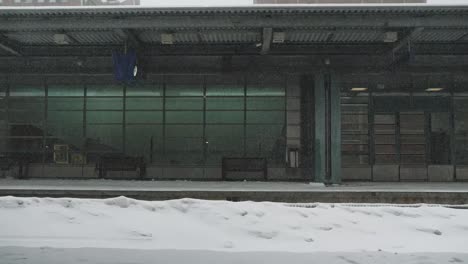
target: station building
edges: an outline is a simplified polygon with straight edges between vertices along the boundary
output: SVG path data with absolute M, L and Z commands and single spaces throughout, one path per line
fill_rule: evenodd
M 310 181 L 333 183 L 345 181 L 462 181 L 468 178 L 468 6 L 398 5 L 352 6 L 278 6 L 259 5 L 248 7 L 153 8 L 135 7 L 95 8 L 0 8 L 0 156 L 2 175 L 23 178 L 136 178 L 145 179 Z M 125 53 L 135 51 L 137 58 L 134 81 L 122 82 L 116 80 L 112 53 Z

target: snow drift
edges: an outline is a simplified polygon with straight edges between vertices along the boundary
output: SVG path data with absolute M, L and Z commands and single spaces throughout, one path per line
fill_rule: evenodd
M 468 235 L 468 210 L 451 209 L 438 206 L 421 205 L 414 207 L 374 206 L 364 206 L 337 204 L 310 204 L 306 207 L 295 207 L 287 204 L 273 203 L 210 201 L 187 199 L 164 201 L 142 201 L 121 197 L 101 200 L 93 199 L 69 199 L 0 197 L 0 246 L 72 248 L 176 249 L 181 250 L 248 251 L 313 252 L 360 252 L 364 251 L 409 252 L 450 252 L 467 253 L 466 239 Z

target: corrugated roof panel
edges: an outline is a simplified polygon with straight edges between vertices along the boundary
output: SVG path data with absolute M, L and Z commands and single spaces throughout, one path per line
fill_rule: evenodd
M 321 42 L 325 42 L 328 38 L 331 33 L 330 31 L 286 31 L 286 37 L 285 41 L 288 42 L 298 42 L 302 43 Z
M 231 31 L 223 31 L 205 31 L 200 34 L 203 42 L 212 43 L 245 43 L 256 42 L 260 41 L 261 37 L 260 32 L 250 31 L 245 30 Z
M 21 43 L 28 44 L 55 44 L 54 39 L 54 33 L 52 32 L 19 32 L 15 33 L 9 33 L 5 34 L 5 36 Z
M 138 38 L 143 42 L 150 43 L 160 43 L 161 41 L 161 39 L 160 32 L 153 30 L 144 30 L 137 33 Z
M 199 43 L 200 41 L 206 43 L 244 43 L 255 42 L 260 41 L 261 37 L 260 32 L 250 31 L 245 30 L 231 31 L 212 30 L 208 31 L 202 31 L 198 32 L 192 31 L 182 31 L 173 33 L 174 35 L 174 43 Z M 138 36 L 141 41 L 149 43 L 161 43 L 161 36 L 160 36 L 162 32 L 154 30 L 145 30 L 138 32 Z
M 458 40 L 464 42 L 468 42 L 468 31 L 466 35 L 465 35 L 460 39 Z
M 24 17 L 43 16 L 50 17 L 94 15 L 103 16 L 128 15 L 137 16 L 166 15 L 219 14 L 307 14 L 313 13 L 322 14 L 440 14 L 468 14 L 468 6 L 464 5 L 445 6 L 425 5 L 356 5 L 352 6 L 334 5 L 293 5 L 289 6 L 261 6 L 219 7 L 146 7 L 142 6 L 138 7 L 128 7 L 123 6 L 115 7 L 95 7 L 91 8 L 87 7 L 56 8 L 52 7 L 40 8 L 36 7 L 28 8 L 0 8 L 0 17 Z
M 464 37 L 468 32 L 467 30 L 457 30 L 442 29 L 438 30 L 425 30 L 420 33 L 414 37 L 414 41 L 419 42 L 449 42 L 458 40 Z
M 68 35 L 80 43 L 87 44 L 100 43 L 118 43 L 122 42 L 121 38 L 111 31 L 76 31 L 72 32 L 67 32 Z
M 197 33 L 195 32 L 178 32 L 174 34 L 174 42 L 177 43 L 197 43 L 199 42 L 199 38 Z
M 383 32 L 377 31 L 352 30 L 348 30 L 346 31 L 338 31 L 333 33 L 333 37 L 331 39 L 332 42 L 375 42 L 383 40 Z

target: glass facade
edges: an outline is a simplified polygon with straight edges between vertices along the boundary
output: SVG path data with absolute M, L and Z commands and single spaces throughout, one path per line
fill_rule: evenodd
M 276 175 L 278 179 L 313 179 L 314 153 L 317 136 L 314 131 L 315 102 L 312 76 L 278 74 L 172 75 L 151 75 L 146 81 L 128 85 L 116 84 L 111 75 L 78 77 L 70 76 L 28 76 L 0 78 L 0 151 L 12 157 L 26 158 L 32 164 L 57 165 L 56 146 L 66 146 L 69 157 L 62 165 L 94 166 L 103 155 L 116 154 L 143 159 L 149 168 L 221 168 L 223 158 L 265 158 L 269 172 Z M 425 175 L 429 175 L 429 166 L 451 166 L 455 170 L 468 166 L 468 95 L 463 91 L 464 83 L 448 78 L 409 76 L 383 79 L 379 76 L 343 76 L 341 103 L 341 154 L 342 168 L 370 169 L 369 176 L 357 179 L 373 180 L 376 167 L 396 166 L 399 171 L 397 180 L 405 179 L 403 168 L 426 168 Z M 426 92 L 427 87 L 442 87 L 442 91 Z M 353 87 L 368 88 L 361 92 L 352 91 Z M 343 178 L 355 171 L 344 170 Z M 429 176 L 417 179 L 427 180 Z
M 409 95 L 391 96 L 380 94 L 372 96 L 367 93 L 351 97 L 343 96 L 342 101 L 342 158 L 345 165 L 353 166 L 375 164 L 451 164 L 451 141 L 450 136 L 451 130 L 451 101 L 454 100 L 455 132 L 459 142 L 463 137 L 463 125 L 467 119 L 463 116 L 464 108 L 459 105 L 463 99 L 457 94 L 453 97 L 448 94 L 430 95 Z M 459 156 L 464 156 L 464 152 L 459 148 L 464 144 L 457 144 Z M 371 100 L 374 110 L 369 110 L 369 100 Z
M 222 157 L 261 157 L 267 159 L 269 167 L 285 168 L 286 164 L 286 76 L 244 75 L 157 75 L 144 82 L 128 85 L 115 84 L 111 76 L 90 76 L 79 78 L 67 76 L 15 78 L 2 79 L 0 83 L 0 113 L 2 152 L 17 155 L 29 155 L 34 163 L 54 163 L 54 145 L 66 145 L 71 155 L 83 155 L 88 164 L 92 164 L 103 154 L 116 153 L 136 157 L 143 157 L 148 166 L 177 167 L 221 167 Z
M 390 166 L 397 166 L 399 173 L 398 179 L 391 180 L 403 180 L 404 168 L 426 168 L 425 176 L 417 179 L 430 180 L 431 167 L 444 168 L 451 177 L 457 177 L 455 170 L 468 166 L 466 125 L 468 118 L 466 108 L 468 101 L 468 94 L 463 92 L 464 82 L 457 82 L 453 77 L 435 76 L 399 76 L 390 80 L 381 76 L 369 76 L 348 77 L 349 82 L 344 84 L 342 88 L 341 104 L 342 120 L 342 162 L 344 168 L 372 168 L 378 166 L 386 166 L 388 172 Z M 352 87 L 365 87 L 364 91 L 353 91 Z M 377 174 L 375 169 L 370 171 L 366 179 L 371 179 L 371 174 Z M 428 89 L 436 86 L 438 89 Z

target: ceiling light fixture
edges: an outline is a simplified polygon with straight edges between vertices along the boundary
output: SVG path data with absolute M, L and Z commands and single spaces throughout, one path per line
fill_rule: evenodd
M 386 43 L 394 43 L 394 42 L 398 41 L 398 32 L 393 32 L 389 31 L 391 32 L 385 32 L 383 41 Z
M 351 88 L 351 91 L 356 92 L 363 92 L 368 90 L 368 88 L 362 87 L 355 87 Z
M 174 35 L 169 33 L 163 33 L 160 35 L 161 39 L 161 43 L 164 45 L 170 45 L 174 44 Z
M 54 42 L 59 45 L 68 45 L 72 42 L 69 36 L 65 34 L 53 34 Z
M 274 32 L 273 35 L 272 42 L 275 43 L 284 43 L 285 41 L 285 32 Z
M 424 91 L 429 92 L 439 92 L 445 89 L 440 87 L 435 87 L 433 88 L 428 88 Z

